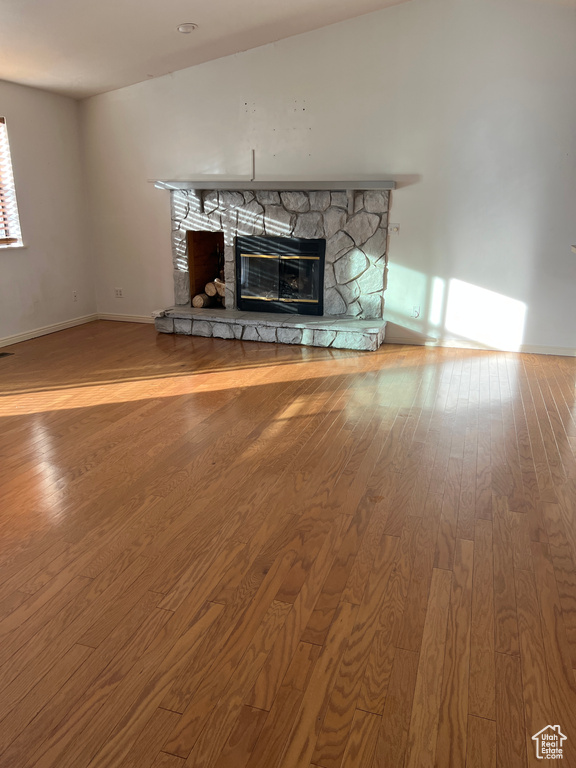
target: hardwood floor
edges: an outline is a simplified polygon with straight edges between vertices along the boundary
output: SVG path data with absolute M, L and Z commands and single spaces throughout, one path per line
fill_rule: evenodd
M 387 346 L 372 354 L 154 334 L 152 327 L 100 321 L 7 348 L 14 355 L 0 359 L 0 768 L 511 768 L 538 765 L 532 734 L 557 723 L 567 737 L 561 766 L 576 766 L 576 359 L 464 350 Z

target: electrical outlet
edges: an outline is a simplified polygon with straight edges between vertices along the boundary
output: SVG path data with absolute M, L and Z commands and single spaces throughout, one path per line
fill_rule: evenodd
M 413 305 L 412 313 L 412 317 L 415 318 L 419 318 L 420 314 L 420 306 L 418 305 Z
M 114 294 L 116 298 L 123 298 L 123 289 L 121 288 L 115 288 L 114 290 Z
M 75 289 L 72 293 L 73 301 L 76 302 L 78 301 L 78 293 Z
M 400 231 L 400 224 L 389 224 L 388 227 L 388 233 L 392 235 L 399 235 Z

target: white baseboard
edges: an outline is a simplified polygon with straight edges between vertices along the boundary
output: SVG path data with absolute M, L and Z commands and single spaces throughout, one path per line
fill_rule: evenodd
M 429 345 L 434 346 L 438 346 L 440 342 L 415 338 L 414 336 L 410 337 L 394 336 L 387 334 L 385 336 L 384 343 L 388 344 L 392 344 L 416 346 L 425 346 Z
M 456 348 L 476 350 L 501 352 L 507 350 L 480 344 L 476 342 L 464 340 L 419 340 L 412 337 L 391 336 L 385 335 L 384 344 L 391 344 L 434 347 Z M 522 344 L 517 350 L 510 350 L 516 352 L 530 354 L 553 355 L 561 356 L 576 357 L 576 349 L 571 348 L 531 345 L 526 345 Z
M 576 357 L 576 349 L 560 347 L 547 347 L 531 345 L 521 345 L 519 352 L 524 353 L 551 355 L 563 356 Z
M 0 339 L 0 347 L 8 346 L 14 344 L 32 339 L 38 337 L 97 320 L 100 317 L 96 314 L 92 314 L 76 318 L 70 320 L 37 328 L 27 332 L 6 337 Z
M 83 324 L 99 320 L 105 320 L 154 324 L 154 319 L 149 316 L 138 316 L 95 313 L 88 315 L 34 329 L 27 332 L 6 337 L 0 339 L 0 347 L 4 347 L 45 335 L 53 333 Z
M 104 313 L 99 313 L 95 319 L 104 320 L 124 322 L 144 323 L 153 324 L 154 320 L 151 316 L 129 315 L 112 314 Z

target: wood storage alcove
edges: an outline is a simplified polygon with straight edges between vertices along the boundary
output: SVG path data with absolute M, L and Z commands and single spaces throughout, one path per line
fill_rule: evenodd
M 187 246 L 191 296 L 193 306 L 201 307 L 206 306 L 222 306 L 224 292 L 223 275 L 224 257 L 224 232 L 197 231 L 189 230 L 187 234 Z

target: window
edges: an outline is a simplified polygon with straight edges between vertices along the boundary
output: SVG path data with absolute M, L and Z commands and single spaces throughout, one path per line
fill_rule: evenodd
M 0 116 L 0 247 L 21 246 L 22 242 L 21 232 L 16 198 L 8 138 L 5 119 Z

